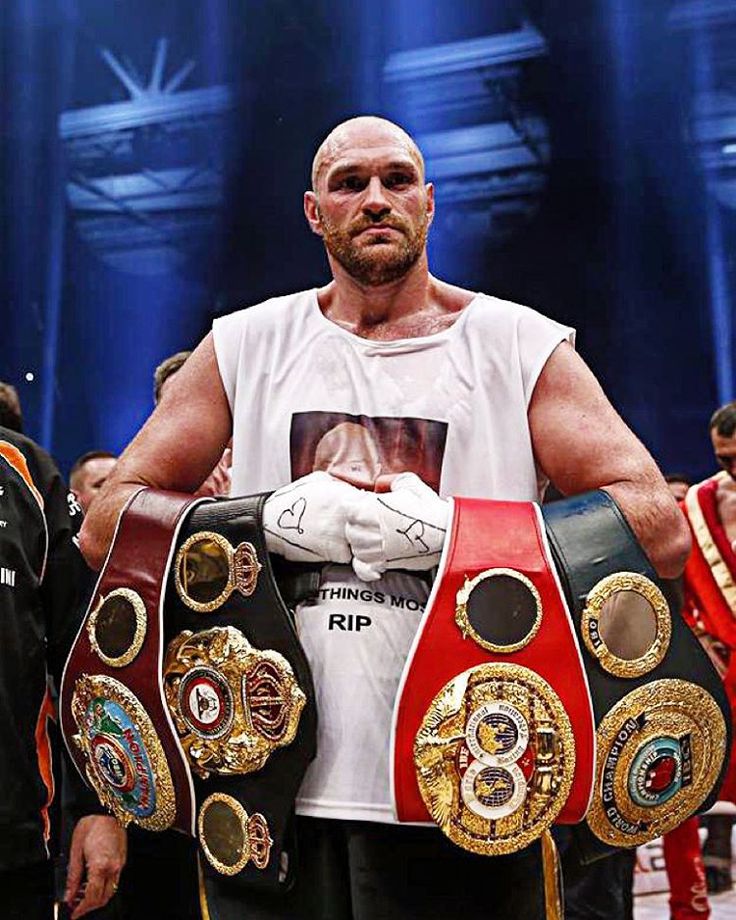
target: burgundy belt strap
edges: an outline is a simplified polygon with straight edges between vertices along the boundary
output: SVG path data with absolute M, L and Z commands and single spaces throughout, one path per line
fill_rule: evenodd
M 194 830 L 194 797 L 191 776 L 171 720 L 161 682 L 163 647 L 163 599 L 173 546 L 184 515 L 198 500 L 162 491 L 141 490 L 132 498 L 121 518 L 103 571 L 65 669 L 60 698 L 61 725 L 71 755 L 80 773 L 94 786 L 101 799 L 124 824 L 135 818 L 142 826 L 157 830 L 173 827 L 191 835 Z M 94 627 L 96 614 L 105 600 L 117 592 L 122 605 L 128 604 L 124 625 L 130 631 L 130 608 L 136 609 L 137 636 L 128 652 L 116 658 L 100 650 Z

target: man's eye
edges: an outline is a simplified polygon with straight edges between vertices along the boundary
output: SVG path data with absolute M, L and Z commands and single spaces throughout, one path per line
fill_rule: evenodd
M 383 184 L 388 188 L 394 188 L 410 184 L 412 182 L 412 178 L 409 174 L 403 173 L 392 173 L 386 177 Z
M 351 191 L 361 191 L 365 184 L 364 182 L 359 176 L 348 176 L 339 182 L 339 188 Z

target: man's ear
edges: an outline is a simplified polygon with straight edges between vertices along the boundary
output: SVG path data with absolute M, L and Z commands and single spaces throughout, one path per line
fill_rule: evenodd
M 433 183 L 426 183 L 426 189 L 427 201 L 426 210 L 429 226 L 432 222 L 434 217 L 435 210 L 434 187 Z
M 323 234 L 317 196 L 314 191 L 309 190 L 304 193 L 304 210 L 305 216 L 312 232 L 321 237 Z

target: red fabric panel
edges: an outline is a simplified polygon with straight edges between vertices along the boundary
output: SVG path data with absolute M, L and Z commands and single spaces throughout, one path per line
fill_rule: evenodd
M 424 715 L 434 697 L 448 681 L 469 668 L 497 660 L 527 667 L 543 677 L 559 696 L 571 720 L 576 742 L 576 767 L 570 796 L 558 819 L 559 823 L 576 823 L 584 817 L 591 791 L 593 776 L 594 734 L 591 702 L 576 639 L 564 608 L 564 601 L 546 557 L 537 514 L 533 503 L 503 502 L 475 499 L 454 499 L 455 508 L 445 569 L 422 627 L 398 705 L 394 754 L 395 797 L 400 821 L 429 821 L 429 816 L 418 789 L 413 758 L 414 740 Z M 512 568 L 529 578 L 538 590 L 544 611 L 537 636 L 524 648 L 509 654 L 496 654 L 479 646 L 471 637 L 464 638 L 455 621 L 456 594 L 465 581 L 492 567 Z

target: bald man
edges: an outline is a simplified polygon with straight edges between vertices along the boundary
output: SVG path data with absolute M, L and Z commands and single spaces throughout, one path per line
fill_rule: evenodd
M 533 501 L 550 478 L 564 495 L 603 487 L 616 499 L 660 574 L 672 578 L 681 572 L 689 545 L 686 526 L 652 459 L 610 405 L 590 371 L 572 349 L 574 331 L 521 306 L 448 284 L 429 273 L 426 243 L 436 204 L 417 145 L 400 127 L 377 117 L 359 117 L 337 126 L 318 149 L 303 207 L 309 229 L 323 239 L 332 278 L 325 286 L 273 299 L 220 319 L 179 373 L 179 379 L 119 461 L 84 524 L 81 546 L 92 566 L 102 564 L 123 502 L 142 484 L 193 492 L 233 438 L 232 495 L 279 490 L 279 511 L 264 522 L 269 548 L 290 558 L 324 563 L 316 602 L 296 609 L 298 632 L 314 674 L 319 716 L 318 753 L 305 778 L 296 803 L 297 879 L 290 893 L 248 895 L 248 918 L 505 918 L 535 920 L 545 916 L 538 846 L 510 856 L 485 860 L 454 847 L 436 828 L 397 825 L 392 808 L 389 763 L 391 713 L 400 678 L 429 590 L 417 571 L 436 563 L 442 544 L 441 514 L 419 546 L 417 558 L 390 552 L 389 543 L 416 537 L 399 527 L 365 540 L 365 520 L 372 519 L 381 489 L 417 489 L 415 476 L 438 486 L 440 494 Z M 352 459 L 352 446 L 368 448 Z M 355 522 L 356 506 L 368 514 Z

